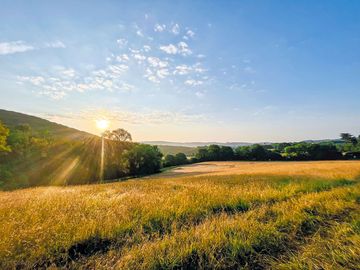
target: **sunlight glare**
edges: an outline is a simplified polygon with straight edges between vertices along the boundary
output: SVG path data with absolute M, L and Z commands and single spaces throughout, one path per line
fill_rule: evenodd
M 104 119 L 99 119 L 101 120 L 96 120 L 96 125 L 98 129 L 105 130 L 107 127 L 108 129 L 109 123 L 109 121 Z

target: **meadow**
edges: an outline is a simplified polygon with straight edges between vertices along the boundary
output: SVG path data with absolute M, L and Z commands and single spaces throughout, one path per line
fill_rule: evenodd
M 292 269 L 360 269 L 360 161 L 320 161 L 316 162 L 208 162 L 179 167 L 154 176 L 114 183 L 58 187 L 39 187 L 0 193 L 0 269 L 64 268 L 77 269 Z

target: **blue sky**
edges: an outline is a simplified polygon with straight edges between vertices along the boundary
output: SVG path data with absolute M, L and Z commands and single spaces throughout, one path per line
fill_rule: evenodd
M 0 108 L 32 114 L 97 134 L 95 119 L 110 119 L 111 128 L 123 127 L 130 131 L 136 140 L 207 141 L 293 141 L 307 139 L 336 138 L 340 132 L 360 133 L 360 1 L 56 1 L 1 1 L 0 20 Z

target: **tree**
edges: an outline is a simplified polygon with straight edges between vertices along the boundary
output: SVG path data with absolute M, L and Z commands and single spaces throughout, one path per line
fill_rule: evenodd
M 240 146 L 235 149 L 236 158 L 239 160 L 250 160 L 257 161 L 276 160 L 281 160 L 282 158 L 280 154 L 274 151 L 269 150 L 267 149 L 263 146 L 258 144 L 253 144 L 255 145 L 247 146 Z
M 329 160 L 342 159 L 342 154 L 338 150 L 335 145 L 331 144 L 321 144 L 303 143 L 299 143 L 285 148 L 285 155 L 288 159 L 299 160 Z
M 266 149 L 262 146 L 258 144 L 253 144 L 255 145 L 250 146 L 250 156 L 252 159 L 253 160 L 267 160 L 269 159 L 268 150 Z
M 358 139 L 354 136 L 349 133 L 341 133 L 340 135 L 341 139 L 348 143 L 350 143 L 355 146 L 358 142 Z
M 175 155 L 175 159 L 176 165 L 180 165 L 187 164 L 188 162 L 186 155 L 183 153 L 178 153 Z
M 10 146 L 7 143 L 7 139 L 9 135 L 9 130 L 5 125 L 4 126 L 0 120 L 0 153 L 3 152 L 10 152 L 11 150 Z
M 163 163 L 164 167 L 166 167 L 175 166 L 176 164 L 176 159 L 174 155 L 169 154 L 165 156 Z
M 250 147 L 248 146 L 240 146 L 235 149 L 235 155 L 238 160 L 250 160 Z
M 208 149 L 205 145 L 205 147 L 198 147 L 197 149 L 197 153 L 195 154 L 195 158 L 199 161 L 207 161 L 209 157 Z
M 17 125 L 14 129 L 12 129 L 8 137 L 8 143 L 11 147 L 12 151 L 12 155 L 14 155 L 18 157 L 25 157 L 29 155 L 30 154 L 31 146 L 31 137 L 32 131 L 31 127 L 27 124 Z
M 233 160 L 234 158 L 234 152 L 232 147 L 226 146 L 221 146 L 220 149 L 220 160 Z
M 157 146 L 153 146 L 144 144 L 135 144 L 133 148 L 125 153 L 123 156 L 126 169 L 130 175 L 142 175 L 154 173 L 159 171 L 161 167 L 161 162 L 162 154 Z
M 309 148 L 310 155 L 310 159 L 313 160 L 331 160 L 342 159 L 342 154 L 338 150 L 335 145 L 329 144 L 311 144 Z
M 115 141 L 119 141 L 123 142 L 127 141 L 131 142 L 132 141 L 132 137 L 130 133 L 124 129 L 121 128 L 111 131 L 108 130 L 103 133 L 104 138 Z

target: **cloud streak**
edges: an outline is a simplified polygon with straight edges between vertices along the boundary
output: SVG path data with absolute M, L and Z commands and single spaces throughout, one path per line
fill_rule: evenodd
M 21 41 L 6 42 L 0 43 L 0 55 L 5 55 L 9 54 L 20 53 L 28 51 L 35 50 L 35 47 L 25 42 L 20 40 Z
M 17 41 L 5 42 L 0 43 L 0 55 L 6 55 L 18 53 L 24 53 L 24 52 L 36 50 L 44 48 L 66 48 L 65 44 L 64 43 L 60 41 L 48 42 L 41 46 L 37 46 L 33 45 L 21 40 Z
M 42 116 L 50 120 L 75 119 L 81 119 L 90 121 L 94 121 L 95 119 L 104 118 L 112 122 L 119 122 L 134 125 L 158 125 L 174 123 L 191 123 L 205 121 L 206 117 L 202 114 L 188 114 L 181 112 L 165 111 L 155 110 L 151 110 L 144 112 L 129 112 L 131 111 L 112 109 L 113 110 L 95 109 L 88 109 L 78 112 L 74 112 L 62 114 L 46 114 Z

